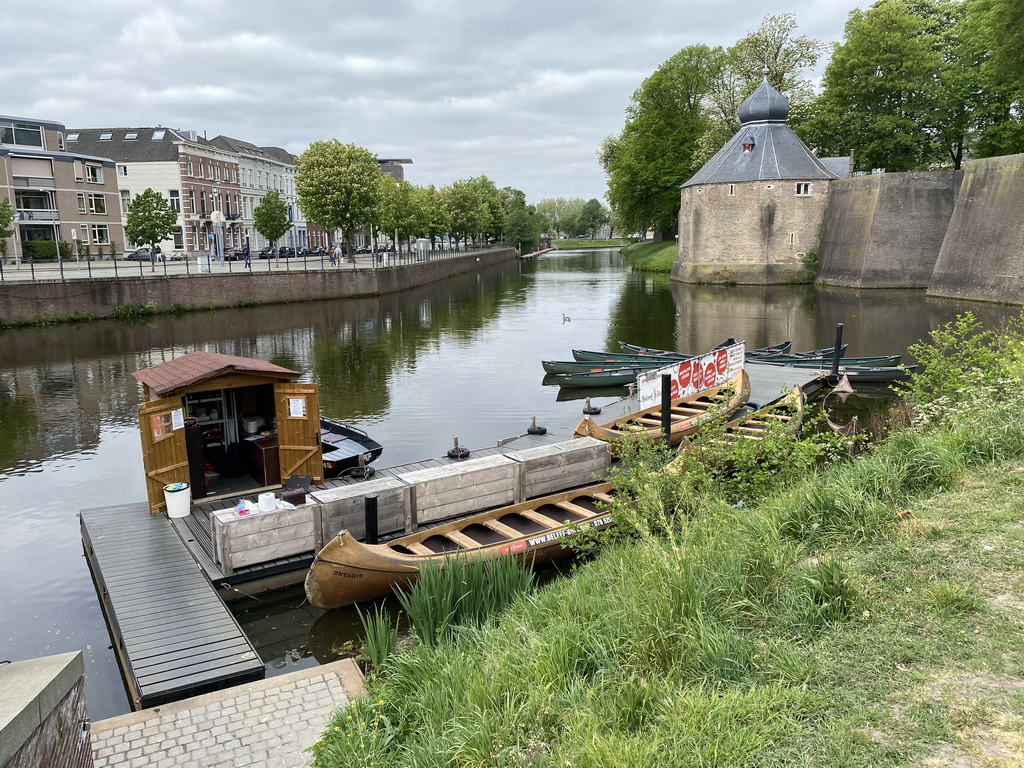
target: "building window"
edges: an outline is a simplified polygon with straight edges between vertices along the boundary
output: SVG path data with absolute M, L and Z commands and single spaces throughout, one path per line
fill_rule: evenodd
M 735 194 L 735 184 L 729 184 L 729 188 L 728 195 L 730 196 L 734 196 Z
M 188 162 L 188 175 L 190 176 L 194 176 L 193 162 L 190 159 Z
M 99 141 L 108 141 L 112 139 L 112 133 L 108 132 L 104 132 L 99 135 Z
M 137 140 L 138 138 L 138 133 L 136 132 L 127 132 L 125 135 L 125 140 Z
M 43 136 L 41 127 L 37 125 L 0 121 L 0 144 L 8 144 L 38 147 L 43 147 Z
M 173 238 L 174 248 L 177 250 L 182 250 L 184 247 L 184 238 L 183 229 L 179 228 L 176 232 L 173 233 Z
M 155 130 L 152 135 L 152 141 L 158 141 L 163 140 L 165 134 L 165 130 Z
M 188 192 L 189 204 L 189 212 L 193 214 L 196 212 L 194 190 L 189 188 Z
M 809 182 L 798 182 L 795 186 L 795 196 L 811 196 L 812 184 Z
M 199 177 L 203 177 L 205 173 L 204 165 L 203 161 L 200 161 L 199 166 Z
M 93 214 L 106 214 L 105 196 L 101 194 L 89 194 L 89 212 Z
M 73 142 L 78 141 L 79 137 L 79 133 L 70 133 L 67 137 L 67 141 L 69 142 Z
M 88 245 L 90 241 L 89 238 L 89 231 L 88 229 L 89 225 L 85 223 L 80 223 L 78 230 L 79 234 L 82 245 Z
M 63 151 L 65 150 L 64 136 L 63 132 L 57 132 L 57 140 L 58 150 Z
M 108 226 L 105 224 L 94 224 L 90 226 L 90 230 L 93 243 L 100 245 L 109 244 L 109 237 Z
M 181 214 L 181 206 L 180 195 L 178 190 L 170 190 L 168 194 L 169 194 L 170 205 L 172 209 Z
M 221 169 L 219 165 L 215 167 L 215 179 L 218 181 L 222 180 L 221 179 Z
M 127 215 L 130 205 L 131 201 L 130 190 L 120 190 L 122 212 Z
M 86 181 L 93 183 L 103 184 L 103 170 L 101 166 L 91 165 L 87 165 L 85 169 L 86 171 Z
M 119 167 L 121 175 L 122 176 L 127 176 L 128 174 L 128 169 L 126 165 L 120 165 Z
M 78 210 L 80 214 L 86 214 L 87 210 L 85 194 L 83 193 L 77 193 L 78 206 Z
M 790 233 L 790 244 L 795 244 L 795 233 Z

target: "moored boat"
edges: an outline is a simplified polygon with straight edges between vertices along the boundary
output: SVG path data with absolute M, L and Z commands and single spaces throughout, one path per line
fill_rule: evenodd
M 705 439 L 699 436 L 695 439 L 681 441 L 677 450 L 678 455 L 706 449 L 708 454 L 713 454 L 716 458 L 712 460 L 730 469 L 733 460 L 728 456 L 729 450 L 747 442 L 760 442 L 768 434 L 794 437 L 799 433 L 806 399 L 800 386 L 794 386 L 789 392 L 761 408 L 742 412 L 728 423 L 721 434 L 712 434 Z M 681 465 L 681 458 L 677 457 L 665 467 L 674 471 Z
M 634 368 L 651 369 L 679 363 L 679 360 L 662 360 L 658 359 L 649 361 L 635 360 L 614 360 L 610 359 L 599 361 L 542 361 L 542 366 L 545 372 L 549 374 L 581 373 L 615 369 Z
M 841 362 L 838 371 L 839 375 L 846 375 L 852 382 L 863 383 L 882 383 L 904 381 L 910 378 L 917 370 L 918 365 L 874 366 L 847 365 Z M 831 362 L 816 362 L 808 365 L 799 365 L 801 370 L 818 371 L 824 374 L 831 374 Z M 753 364 L 776 366 L 792 365 L 786 362 L 763 361 L 749 361 Z
M 756 358 L 755 362 L 778 362 L 797 367 L 814 367 L 831 366 L 832 358 L 828 356 L 809 357 L 801 355 L 770 355 Z M 840 358 L 840 365 L 847 366 L 886 367 L 900 365 L 902 356 L 898 354 L 885 356 L 847 357 Z
M 736 411 L 749 397 L 750 386 L 747 374 L 741 369 L 733 378 L 721 386 L 695 393 L 672 401 L 670 405 L 670 426 L 669 443 L 674 445 L 693 432 L 705 421 L 716 416 L 726 417 Z M 662 406 L 659 404 L 600 425 L 589 418 L 582 419 L 575 430 L 574 437 L 592 437 L 610 442 L 614 445 L 625 439 L 642 435 L 652 439 L 658 438 L 662 433 Z
M 357 428 L 332 419 L 321 417 L 321 446 L 324 474 L 324 478 L 334 478 L 375 461 L 382 453 L 383 447 L 365 432 Z
M 590 388 L 614 386 L 619 385 L 626 386 L 633 383 L 640 374 L 651 369 L 647 367 L 637 366 L 612 369 L 604 369 L 579 373 L 549 374 L 554 383 L 561 387 L 586 387 Z M 666 361 L 665 365 L 673 364 Z
M 637 364 L 645 364 L 655 361 L 662 361 L 662 365 L 668 365 L 691 359 L 693 356 L 678 354 L 670 356 L 659 356 L 625 352 L 616 352 L 573 349 L 572 354 L 575 361 L 631 361 Z
M 487 561 L 507 556 L 539 564 L 569 554 L 563 543 L 582 529 L 602 528 L 613 524 L 609 508 L 615 490 L 611 483 L 601 483 L 475 514 L 462 519 L 407 535 L 382 544 L 370 545 L 358 541 L 344 529 L 317 554 L 304 581 L 307 599 L 315 607 L 330 609 L 385 596 L 416 581 L 422 568 L 429 563 L 443 565 L 447 558 Z

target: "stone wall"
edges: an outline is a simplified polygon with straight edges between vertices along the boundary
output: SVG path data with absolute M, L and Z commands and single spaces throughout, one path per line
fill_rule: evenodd
M 966 165 L 958 201 L 949 223 L 928 288 L 928 296 L 1020 304 L 1024 302 L 1024 155 L 1019 154 L 972 161 Z
M 176 305 L 194 308 L 237 306 L 241 302 L 269 303 L 374 296 L 405 290 L 483 267 L 515 259 L 515 249 L 503 248 L 482 251 L 417 263 L 373 269 L 322 269 L 271 273 L 240 269 L 228 274 L 161 275 L 90 279 L 13 281 L 0 284 L 0 319 L 10 322 L 48 318 L 64 318 L 74 313 L 84 316 L 108 317 L 118 305 L 154 303 L 159 311 L 167 311 Z
M 779 284 L 797 280 L 807 274 L 803 259 L 805 252 L 816 247 L 820 225 L 829 197 L 829 185 L 824 182 L 802 182 L 811 184 L 811 195 L 796 195 L 797 180 L 692 185 L 682 190 L 679 217 L 678 253 L 672 272 L 672 280 L 694 283 Z
M 0 667 L 0 749 L 0 768 L 90 768 L 93 762 L 83 681 L 84 667 L 81 651 L 12 663 Z
M 877 174 L 833 181 L 820 241 L 818 281 L 828 284 L 867 288 L 907 288 L 928 286 L 957 197 L 963 175 L 961 170 L 917 173 Z

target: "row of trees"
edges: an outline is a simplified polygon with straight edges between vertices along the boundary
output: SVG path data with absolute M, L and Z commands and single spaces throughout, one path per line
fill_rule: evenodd
M 966 158 L 1024 152 L 1024 4 L 1017 0 L 880 0 L 865 11 L 852 11 L 844 31 L 844 41 L 832 49 L 819 94 L 803 73 L 828 53 L 823 43 L 797 35 L 794 14 L 767 16 L 758 28 L 729 48 L 695 45 L 684 48 L 659 67 L 632 96 L 622 132 L 603 141 L 597 156 L 608 177 L 608 197 L 615 220 L 631 231 L 652 227 L 667 233 L 674 230 L 679 203 L 679 186 L 704 165 L 738 130 L 737 108 L 759 83 L 767 66 L 769 83 L 790 97 L 790 126 L 823 157 L 853 155 L 857 171 L 959 168 Z

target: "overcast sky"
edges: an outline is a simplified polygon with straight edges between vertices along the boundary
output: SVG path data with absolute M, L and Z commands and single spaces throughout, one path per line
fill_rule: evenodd
M 54 120 L 72 128 L 167 126 L 195 130 L 209 138 L 221 134 L 301 154 L 311 141 L 333 138 L 362 146 L 382 157 L 411 158 L 405 176 L 411 183 L 445 185 L 457 179 L 486 175 L 498 184 L 524 190 L 530 203 L 553 197 L 604 198 L 605 178 L 595 156 L 602 138 L 620 132 L 630 95 L 662 62 L 684 46 L 701 43 L 728 46 L 756 28 L 765 14 L 796 13 L 799 33 L 824 41 L 839 41 L 850 10 L 871 4 L 854 0 L 795 0 L 778 5 L 749 0 L 514 0 L 320 0 L 176 0 L 42 0 L 0 13 L 4 54 L 0 59 L 0 114 Z

